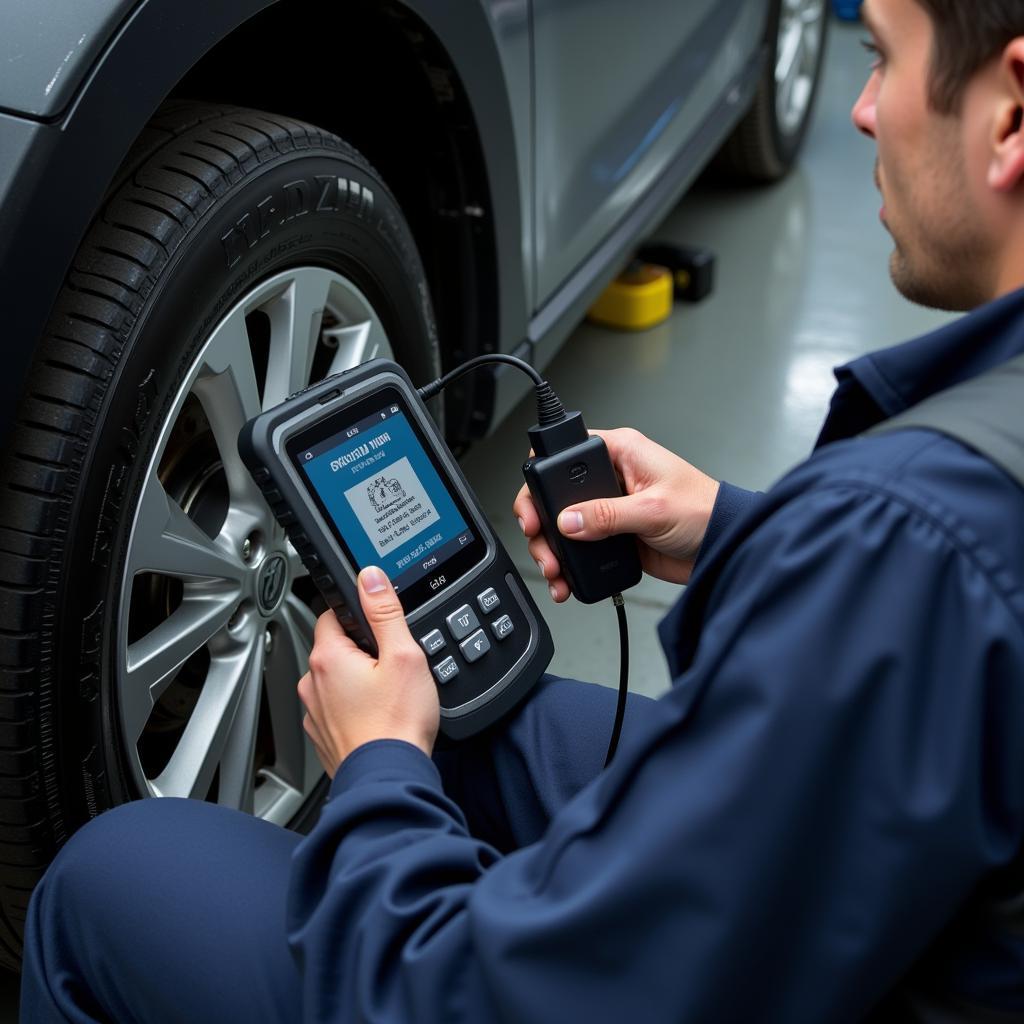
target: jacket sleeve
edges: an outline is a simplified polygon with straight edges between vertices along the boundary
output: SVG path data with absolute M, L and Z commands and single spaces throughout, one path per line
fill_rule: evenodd
M 746 511 L 753 507 L 757 499 L 762 496 L 762 492 L 747 490 L 722 480 L 701 546 L 696 557 L 694 569 L 701 565 L 707 555 L 717 544 L 733 523 L 739 520 Z
M 859 1020 L 917 957 L 986 871 L 1013 858 L 1024 834 L 1024 700 L 1018 669 L 1024 660 L 1021 626 L 983 567 L 935 520 L 887 494 L 853 487 L 814 491 L 775 512 L 737 551 L 717 582 L 695 662 L 659 703 L 659 714 L 624 741 L 612 765 L 557 814 L 541 841 L 504 857 L 471 837 L 429 759 L 408 745 L 385 740 L 359 748 L 340 769 L 319 822 L 294 854 L 288 939 L 304 973 L 304 1020 L 387 1022 L 672 1022 L 837 1022 Z

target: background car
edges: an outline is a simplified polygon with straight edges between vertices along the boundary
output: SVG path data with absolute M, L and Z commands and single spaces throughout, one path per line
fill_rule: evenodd
M 244 420 L 310 382 L 375 355 L 394 356 L 420 384 L 480 351 L 510 351 L 542 367 L 641 239 L 717 153 L 718 169 L 766 182 L 782 176 L 796 157 L 812 108 L 826 34 L 826 0 L 648 0 L 642 3 L 535 0 L 222 0 L 52 0 L 44 6 L 5 2 L 0 9 L 0 291 L 5 324 L 0 492 L 0 962 L 16 966 L 27 898 L 57 848 L 88 818 L 126 799 L 170 794 L 216 801 L 300 830 L 308 827 L 324 792 L 324 776 L 303 731 L 295 683 L 305 669 L 319 597 L 239 461 L 235 441 Z M 514 373 L 475 373 L 452 387 L 434 410 L 456 449 L 483 435 L 524 393 Z M 289 568 L 269 602 L 262 569 L 283 553 Z

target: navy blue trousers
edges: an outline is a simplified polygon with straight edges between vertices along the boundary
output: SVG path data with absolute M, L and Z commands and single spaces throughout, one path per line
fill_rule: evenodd
M 290 1022 L 301 1019 L 300 975 L 286 943 L 286 894 L 292 852 L 303 837 L 240 812 L 199 801 L 166 798 L 135 801 L 102 814 L 74 834 L 59 853 L 32 896 L 27 922 L 21 996 L 21 1019 L 25 1024 L 115 1022 L 211 1024 Z M 545 677 L 530 700 L 511 718 L 474 739 L 434 754 L 448 793 L 463 809 L 471 832 L 506 853 L 539 838 L 556 811 L 601 770 L 610 734 L 616 694 L 608 688 Z M 653 702 L 631 694 L 623 732 L 635 727 L 652 710 Z

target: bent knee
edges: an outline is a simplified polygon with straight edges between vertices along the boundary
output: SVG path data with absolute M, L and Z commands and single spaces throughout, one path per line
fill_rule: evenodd
M 75 831 L 60 849 L 44 875 L 43 882 L 61 893 L 60 899 L 74 899 L 77 891 L 89 888 L 96 895 L 109 883 L 121 889 L 127 877 L 137 872 L 141 864 L 149 863 L 154 852 L 171 849 L 180 842 L 184 824 L 202 813 L 202 802 L 173 798 L 152 798 L 133 801 L 116 806 L 99 814 Z
M 522 716 L 560 723 L 572 723 L 578 716 L 590 713 L 603 714 L 606 707 L 610 705 L 614 709 L 615 693 L 606 686 L 545 674 L 538 682 L 534 691 L 522 707 Z

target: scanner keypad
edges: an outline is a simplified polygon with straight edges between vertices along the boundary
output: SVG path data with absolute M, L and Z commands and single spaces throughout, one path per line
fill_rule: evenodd
M 476 661 L 483 657 L 490 649 L 490 644 L 485 633 L 482 629 L 478 629 L 477 631 L 459 645 L 460 650 L 467 662 L 471 663 Z
M 509 615 L 505 614 L 490 623 L 493 634 L 498 641 L 502 641 L 514 631 L 514 625 Z
M 460 693 L 464 691 L 468 696 L 480 682 L 481 675 L 499 678 L 514 665 L 529 642 L 531 632 L 520 605 L 509 590 L 510 580 L 507 576 L 498 580 L 493 577 L 482 584 L 472 601 L 440 609 L 419 622 L 415 634 L 428 657 L 433 674 L 442 690 L 442 704 L 456 706 L 461 702 Z
M 445 620 L 449 631 L 456 641 L 461 641 L 479 628 L 479 621 L 476 615 L 468 604 L 464 604 L 448 615 Z
M 446 647 L 446 642 L 444 637 L 440 630 L 434 629 L 427 634 L 420 638 L 419 643 L 427 654 L 430 655 L 437 653 Z
M 454 657 L 449 656 L 433 667 L 432 671 L 439 684 L 443 685 L 451 681 L 459 673 L 459 669 Z

